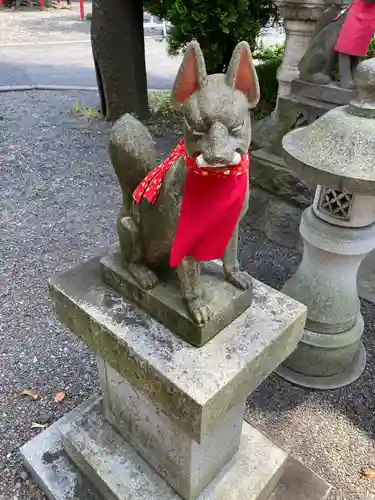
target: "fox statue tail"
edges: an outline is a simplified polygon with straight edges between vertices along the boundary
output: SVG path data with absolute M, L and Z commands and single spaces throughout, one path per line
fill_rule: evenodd
M 132 200 L 132 193 L 148 172 L 156 166 L 156 160 L 155 143 L 148 129 L 138 120 L 130 114 L 125 114 L 115 122 L 110 134 L 110 140 L 109 151 L 111 160 L 123 194 L 124 205 L 129 207 Z

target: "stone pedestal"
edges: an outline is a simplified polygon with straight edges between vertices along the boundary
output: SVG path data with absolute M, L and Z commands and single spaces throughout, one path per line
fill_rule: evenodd
M 172 270 L 150 290 L 144 290 L 124 266 L 121 252 L 104 257 L 101 261 L 102 276 L 105 283 L 116 290 L 122 295 L 134 302 L 173 331 L 195 346 L 201 346 L 213 337 L 223 328 L 234 320 L 239 315 L 250 307 L 252 300 L 252 289 L 241 290 L 222 278 L 222 268 L 214 263 L 203 263 L 198 286 L 204 287 L 205 293 L 212 316 L 204 325 L 197 324 L 189 313 L 180 293 L 180 283 L 176 273 Z
M 289 132 L 283 139 L 285 160 L 289 167 L 304 179 L 318 184 L 313 205 L 304 211 L 300 227 L 300 231 L 304 244 L 303 259 L 297 271 L 285 285 L 283 291 L 308 306 L 308 316 L 303 338 L 298 348 L 278 370 L 279 374 L 288 380 L 304 386 L 323 389 L 342 387 L 356 380 L 365 368 L 366 357 L 361 338 L 364 328 L 357 288 L 357 276 L 359 267 L 364 258 L 375 248 L 375 179 L 373 165 L 375 146 L 375 58 L 360 64 L 354 76 L 359 95 L 346 106 L 336 108 L 328 112 L 309 126 Z
M 230 499 L 265 500 L 316 500 L 326 498 L 330 488 L 325 482 L 286 454 L 243 420 L 246 397 L 294 350 L 301 336 L 306 314 L 305 307 L 281 293 L 255 281 L 253 305 L 209 342 L 199 349 L 190 345 L 102 283 L 99 260 L 94 260 L 52 279 L 49 284 L 56 314 L 71 330 L 84 340 L 97 355 L 103 398 L 88 403 L 52 426 L 21 449 L 26 464 L 50 498 L 62 500 L 77 498 L 142 500 L 226 500 Z M 77 484 L 87 489 L 85 494 L 77 492 Z M 297 473 L 299 479 L 296 483 L 293 478 Z
M 375 223 L 361 230 L 340 226 L 328 226 L 310 207 L 303 212 L 300 229 L 304 244 L 303 259 L 296 273 L 283 287 L 284 294 L 297 298 L 307 306 L 309 312 L 303 339 L 298 348 L 277 372 L 289 380 L 308 387 L 329 389 L 343 386 L 355 381 L 363 372 L 366 362 L 366 356 L 361 340 L 364 327 L 363 319 L 361 315 L 356 283 L 359 265 L 367 253 L 375 247 Z
M 278 72 L 278 76 L 279 86 L 278 95 L 281 96 L 289 95 L 291 82 L 299 76 L 298 64 L 305 53 L 314 32 L 317 21 L 327 6 L 324 0 L 275 0 L 277 6 L 281 17 L 284 21 L 284 27 L 286 36 L 284 57 Z

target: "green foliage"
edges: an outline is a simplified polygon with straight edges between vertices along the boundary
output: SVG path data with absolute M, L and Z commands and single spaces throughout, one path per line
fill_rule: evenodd
M 284 53 L 285 45 L 283 44 L 274 45 L 265 47 L 261 42 L 253 52 L 253 58 L 259 61 L 265 62 L 272 61 L 276 60 L 281 61 L 283 57 Z
M 366 59 L 373 58 L 375 57 L 375 39 L 374 37 L 371 41 L 367 54 Z
M 254 119 L 258 120 L 270 114 L 274 109 L 276 104 L 278 87 L 278 81 L 276 77 L 278 69 L 282 61 L 284 50 L 284 44 L 265 48 L 261 46 L 254 51 L 254 58 L 261 62 L 256 67 L 259 81 L 261 98 L 258 105 L 253 114 Z
M 90 108 L 85 108 L 80 105 L 81 104 L 75 103 L 73 107 L 73 111 L 76 116 L 84 119 L 89 120 L 100 118 L 101 118 L 101 113 L 97 110 L 94 108 L 88 107 Z
M 262 27 L 277 21 L 278 17 L 277 8 L 271 0 L 218 0 L 214 2 L 199 0 L 144 0 L 144 8 L 151 13 L 170 22 L 171 26 L 168 40 L 170 53 L 175 54 L 185 47 L 192 39 L 198 40 L 205 56 L 208 73 L 224 72 L 226 68 L 235 45 L 242 40 L 247 40 L 253 50 L 255 47 L 257 38 Z
M 157 115 L 170 116 L 174 114 L 175 112 L 172 106 L 171 99 L 171 92 L 166 90 L 158 90 L 154 91 L 149 91 L 148 94 L 149 105 L 150 111 L 152 115 Z

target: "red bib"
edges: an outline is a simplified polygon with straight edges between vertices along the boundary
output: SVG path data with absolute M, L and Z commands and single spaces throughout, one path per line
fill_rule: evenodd
M 201 261 L 205 261 L 222 258 L 237 223 L 243 207 L 248 186 L 248 179 L 247 172 L 249 165 L 249 154 L 244 154 L 237 165 L 233 165 L 219 171 L 209 167 L 203 168 L 198 166 L 195 159 L 187 156 L 183 141 L 181 141 L 168 159 L 149 173 L 134 191 L 133 196 L 136 203 L 140 202 L 143 196 L 151 203 L 155 203 L 162 182 L 168 170 L 180 156 L 184 156 L 187 169 L 179 221 L 170 256 L 170 264 L 172 268 L 180 265 L 184 257 L 192 257 Z
M 366 55 L 372 38 L 375 32 L 375 4 L 365 2 L 364 0 L 354 0 L 347 10 L 347 16 L 341 29 L 335 47 L 335 51 L 348 55 L 361 57 Z

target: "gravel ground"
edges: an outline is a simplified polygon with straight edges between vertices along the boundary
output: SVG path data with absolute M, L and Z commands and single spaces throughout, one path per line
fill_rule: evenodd
M 34 44 L 56 42 L 62 43 L 67 42 L 90 42 L 90 22 L 86 20 L 82 22 L 80 18 L 78 2 L 73 0 L 72 5 L 72 10 L 64 8 L 66 4 L 65 0 L 61 0 L 62 9 L 50 8 L 42 10 L 38 9 L 19 9 L 15 10 L 5 9 L 0 12 L 0 46 L 18 44 Z M 153 36 L 160 37 L 162 34 L 162 29 L 148 28 L 145 31 L 146 36 Z M 91 2 L 84 1 L 84 11 L 86 15 L 92 12 L 92 7 Z M 267 33 L 268 38 L 275 36 L 272 31 L 270 36 L 269 29 Z M 277 32 L 276 36 L 280 38 L 281 35 Z
M 89 40 L 90 24 L 88 21 L 80 21 L 79 7 L 77 2 L 73 2 L 73 6 L 72 10 L 64 9 L 45 9 L 42 11 L 38 9 L 32 9 L 15 10 L 5 9 L 0 11 L 0 46 L 11 44 L 24 44 L 57 42 L 84 41 Z M 91 13 L 91 2 L 85 2 L 85 14 Z M 61 5 L 65 5 L 65 0 L 63 0 Z
M 0 94 L 0 167 L 1 171 L 0 192 L 0 385 L 0 499 L 31 500 L 43 498 L 39 490 L 25 474 L 19 461 L 18 448 L 40 430 L 30 429 L 33 422 L 49 424 L 98 390 L 97 373 L 93 357 L 79 341 L 54 319 L 45 283 L 49 276 L 69 268 L 78 262 L 103 253 L 116 244 L 115 218 L 121 197 L 106 153 L 108 124 L 96 120 L 89 122 L 73 113 L 74 103 L 88 108 L 98 106 L 95 93 L 21 92 Z M 363 307 L 367 326 L 366 343 L 369 359 L 367 370 L 359 382 L 346 389 L 324 393 L 307 391 L 293 387 L 276 377 L 270 377 L 248 401 L 248 417 L 257 427 L 336 486 L 331 500 L 369 500 L 375 498 L 375 481 L 360 479 L 361 467 L 375 467 L 374 429 L 375 379 L 374 338 L 370 336 L 374 321 L 373 307 L 364 302 Z M 243 227 L 241 255 L 245 266 L 259 279 L 278 288 L 298 265 L 299 255 L 266 241 L 259 235 Z M 161 157 L 176 143 L 176 135 L 166 133 L 156 138 Z M 19 396 L 24 389 L 33 390 L 42 396 L 37 401 Z M 54 402 L 54 395 L 62 389 L 68 394 L 66 400 L 59 404 Z

